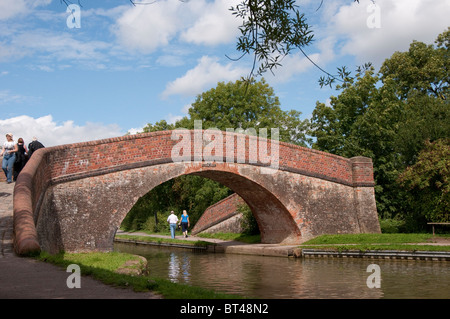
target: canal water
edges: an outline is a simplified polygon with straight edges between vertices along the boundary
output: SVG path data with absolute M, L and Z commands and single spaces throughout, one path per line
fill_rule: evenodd
M 146 245 L 136 245 L 116 243 L 115 250 L 144 256 L 148 261 L 148 268 L 151 276 L 166 278 L 174 282 L 192 285 L 253 298 L 277 299 L 322 298 L 393 298 L 417 298 L 450 299 L 450 266 L 448 262 L 442 261 L 383 260 L 359 258 L 290 258 L 198 252 L 174 248 L 164 248 Z M 374 264 L 379 266 L 379 273 L 373 270 L 367 271 L 369 266 Z M 374 285 L 377 274 L 379 274 L 380 282 L 379 287 L 368 288 Z

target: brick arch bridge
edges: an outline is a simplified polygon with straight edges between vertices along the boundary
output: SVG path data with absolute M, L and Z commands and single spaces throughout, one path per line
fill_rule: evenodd
M 189 131 L 176 135 L 170 131 L 163 131 L 46 148 L 36 151 L 20 175 L 14 188 L 14 242 L 16 254 L 23 255 L 43 250 L 50 252 L 67 251 L 112 250 L 115 232 L 120 223 L 138 199 L 153 188 L 164 182 L 181 175 L 194 174 L 215 180 L 227 186 L 240 195 L 249 205 L 257 220 L 261 233 L 262 242 L 288 244 L 299 243 L 318 235 L 328 233 L 353 233 L 380 232 L 375 203 L 372 164 L 371 160 L 363 157 L 345 158 L 298 146 L 230 132 L 221 132 L 208 140 L 206 131 Z M 269 162 L 263 158 L 264 152 L 278 155 Z M 220 142 L 212 149 L 213 141 Z

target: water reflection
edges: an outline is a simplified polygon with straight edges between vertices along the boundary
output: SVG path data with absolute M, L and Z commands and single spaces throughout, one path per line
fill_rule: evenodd
M 168 268 L 168 277 L 172 282 L 176 282 L 189 283 L 190 281 L 190 277 L 191 273 L 190 268 L 190 260 L 189 256 L 185 254 L 181 256 L 174 252 L 170 253 Z
M 169 279 L 174 282 L 184 283 L 250 297 L 263 298 L 407 298 L 450 298 L 449 282 L 450 270 L 446 262 L 406 261 L 360 259 L 337 259 L 322 258 L 300 259 L 224 254 L 199 253 L 178 249 L 169 249 L 150 246 L 138 246 L 123 244 L 115 244 L 116 250 L 142 255 L 147 258 L 150 275 Z M 379 265 L 381 270 L 381 288 L 368 288 L 366 282 L 368 277 L 367 266 L 374 263 Z

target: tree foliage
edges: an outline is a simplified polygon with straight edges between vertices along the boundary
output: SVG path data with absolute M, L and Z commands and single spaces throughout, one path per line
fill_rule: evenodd
M 212 128 L 216 128 L 223 131 L 230 128 L 234 130 L 241 128 L 244 130 L 251 128 L 258 130 L 262 128 L 267 128 L 269 137 L 271 128 L 278 128 L 281 141 L 305 146 L 312 141 L 306 134 L 309 124 L 308 120 L 300 120 L 301 112 L 295 110 L 285 111 L 281 110 L 279 99 L 274 93 L 273 89 L 262 79 L 258 81 L 251 80 L 249 85 L 246 81 L 239 81 L 225 83 L 220 81 L 216 87 L 209 90 L 197 96 L 195 101 L 189 111 L 189 117 L 185 117 L 177 122 L 174 127 L 181 127 L 189 129 L 194 129 L 194 120 L 201 120 L 203 129 Z
M 313 36 L 304 14 L 299 12 L 298 7 L 295 3 L 295 0 L 242 0 L 242 2 L 230 9 L 234 15 L 243 20 L 242 24 L 239 28 L 241 35 L 237 40 L 236 49 L 244 54 L 253 54 L 253 68 L 248 78 L 252 78 L 257 62 L 259 64 L 256 75 L 260 75 L 281 65 L 280 63 L 283 57 L 287 55 L 295 48 L 300 48 L 309 44 L 312 40 Z
M 149 123 L 142 131 L 147 132 L 170 130 L 178 128 L 194 129 L 194 120 L 202 120 L 202 129 L 215 128 L 222 130 L 241 128 L 245 130 L 251 128 L 256 129 L 267 128 L 269 133 L 271 128 L 280 128 L 280 140 L 301 145 L 307 145 L 310 141 L 306 134 L 309 122 L 300 118 L 301 113 L 293 110 L 285 111 L 281 109 L 279 99 L 275 95 L 273 89 L 262 79 L 258 81 L 251 80 L 250 84 L 240 81 L 225 83 L 218 83 L 217 87 L 198 95 L 189 111 L 189 115 L 173 124 L 168 124 L 164 119 L 154 124 Z M 195 224 L 207 207 L 232 194 L 230 189 L 214 181 L 197 176 L 188 175 L 176 178 L 159 185 L 139 200 L 124 220 L 123 227 L 139 227 L 150 230 L 159 229 L 153 225 L 154 215 L 167 213 L 171 210 L 180 213 L 183 209 L 187 210 L 190 217 L 191 225 Z M 166 224 L 165 220 L 161 221 Z
M 399 179 L 400 184 L 409 190 L 412 196 L 417 199 L 415 203 L 419 206 L 413 207 L 420 213 L 424 214 L 427 219 L 434 222 L 450 222 L 450 138 L 443 138 L 431 143 L 428 140 L 425 144 L 425 148 L 421 150 L 418 156 L 417 162 L 400 174 Z
M 448 98 L 449 30 L 438 36 L 435 46 L 414 41 L 407 52 L 396 52 L 384 62 L 377 74 L 372 66 L 360 69 L 354 78 L 345 72 L 342 85 L 335 86 L 341 93 L 336 97 L 331 97 L 330 105 L 317 103 L 311 122 L 311 134 L 317 138 L 312 147 L 347 157 L 359 155 L 371 157 L 373 161 L 376 186 L 377 207 L 381 216 L 388 218 L 395 216 L 416 221 L 422 215 L 415 210 L 419 200 L 410 196 L 407 189 L 398 183 L 398 177 L 407 167 L 415 164 L 426 140 L 432 142 L 450 136 L 450 111 Z M 435 202 L 428 202 L 432 207 Z

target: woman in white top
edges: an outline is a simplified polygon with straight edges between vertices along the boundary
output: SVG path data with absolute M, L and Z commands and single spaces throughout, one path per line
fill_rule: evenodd
M 5 174 L 7 179 L 7 183 L 12 183 L 13 167 L 15 162 L 16 154 L 17 150 L 18 152 L 18 147 L 16 143 L 14 142 L 12 133 L 7 133 L 6 136 L 7 141 L 3 144 L 3 147 L 0 156 L 3 156 L 2 164 L 2 168 Z

